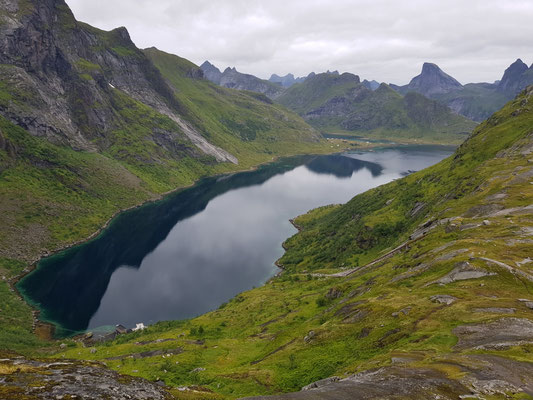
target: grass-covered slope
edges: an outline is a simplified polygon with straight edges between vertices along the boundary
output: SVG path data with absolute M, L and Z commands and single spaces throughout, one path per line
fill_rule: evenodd
M 286 152 L 288 142 L 295 153 L 300 148 L 319 142 L 318 134 L 297 115 L 274 103 L 265 95 L 253 92 L 228 89 L 216 85 L 204 79 L 190 79 L 195 76 L 202 76 L 199 67 L 182 58 L 152 48 L 145 50 L 145 53 L 175 90 L 175 96 L 188 111 L 188 116 L 205 134 L 211 140 L 234 154 L 246 156 L 255 153 L 278 154 Z
M 436 100 L 447 105 L 455 111 L 474 121 L 482 121 L 490 116 L 494 112 L 500 109 L 504 104 L 510 100 L 513 96 L 503 92 L 499 92 L 493 84 L 476 83 L 467 84 L 461 89 L 442 94 L 438 94 L 433 97 Z
M 310 124 L 327 133 L 353 134 L 368 137 L 387 138 L 434 143 L 461 143 L 477 124 L 461 116 L 454 114 L 448 107 L 417 93 L 408 93 L 404 97 L 383 83 L 375 92 L 360 84 L 358 76 L 346 73 L 341 75 L 325 73 L 309 77 L 305 82 L 291 86 L 277 101 L 302 115 Z
M 280 96 L 276 101 L 284 105 L 302 115 L 304 115 L 318 108 L 332 98 L 345 96 L 353 90 L 360 87 L 360 77 L 349 73 L 344 73 L 340 75 L 337 73 L 321 73 L 307 78 L 304 82 L 293 85 Z
M 533 274 L 531 256 L 533 224 L 531 206 L 533 195 L 533 136 L 533 89 L 529 89 L 477 128 L 453 156 L 432 167 L 360 195 L 344 205 L 322 207 L 294 220 L 301 232 L 284 243 L 287 251 L 280 261 L 286 272 L 262 287 L 242 294 L 216 311 L 190 321 L 159 323 L 144 332 L 119 337 L 115 342 L 95 346 L 96 351 L 79 345 L 59 353 L 66 357 L 99 360 L 121 372 L 165 382 L 178 398 L 227 398 L 295 391 L 314 381 L 336 375 L 347 380 L 286 398 L 425 398 L 458 399 L 460 395 L 486 399 L 527 398 L 533 381 Z M 159 350 L 164 357 L 142 352 Z M 190 387 L 186 392 L 174 389 L 183 386 Z

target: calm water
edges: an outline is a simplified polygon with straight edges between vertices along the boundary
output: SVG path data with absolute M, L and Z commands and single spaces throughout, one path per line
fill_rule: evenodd
M 357 152 L 340 155 L 294 158 L 263 167 L 256 171 L 203 180 L 196 186 L 173 195 L 162 201 L 120 215 L 102 235 L 92 241 L 40 262 L 38 269 L 19 283 L 19 288 L 26 298 L 41 309 L 41 319 L 57 323 L 60 328 L 57 334 L 62 335 L 109 325 L 122 324 L 130 328 L 139 322 L 148 324 L 163 320 L 190 318 L 214 309 L 240 292 L 262 284 L 277 272 L 274 262 L 283 254 L 281 243 L 296 232 L 288 220 L 320 205 L 345 202 L 357 194 L 405 175 L 408 171 L 419 170 L 435 163 L 452 153 L 452 148 L 425 146 L 408 146 L 367 152 Z

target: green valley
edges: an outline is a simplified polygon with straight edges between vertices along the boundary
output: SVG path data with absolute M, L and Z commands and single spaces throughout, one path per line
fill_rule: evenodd
M 226 88 L 206 80 L 201 66 L 153 47 L 139 50 L 124 27 L 105 32 L 77 20 L 64 0 L 4 0 L 0 2 L 0 399 L 533 399 L 533 85 L 508 102 L 530 80 L 531 70 L 520 61 L 510 67 L 499 86 L 483 83 L 463 86 L 433 64 L 424 64 L 427 76 L 413 80 L 410 88 L 380 84 L 374 91 L 351 73 L 313 74 L 284 86 L 230 70 L 266 92 Z M 128 279 L 167 237 L 197 250 L 189 266 L 199 274 L 179 282 L 203 299 L 194 279 L 223 284 L 209 268 L 207 254 L 217 247 L 244 256 L 259 254 L 248 266 L 268 260 L 253 288 L 214 306 L 206 301 L 201 311 L 165 322 L 160 313 L 133 330 L 119 325 L 100 337 L 85 326 L 71 328 L 70 338 L 54 336 L 54 326 L 39 320 L 42 302 L 23 299 L 20 281 L 37 267 L 40 260 L 54 254 L 59 260 L 85 253 L 66 253 L 99 238 L 107 246 L 85 248 L 96 254 L 81 271 L 68 269 L 36 284 L 40 288 L 68 286 L 70 297 L 61 294 L 54 301 L 64 303 L 80 297 L 81 287 L 98 286 L 100 297 L 90 298 L 96 311 L 104 300 L 125 307 L 119 313 L 128 314 L 125 297 L 103 299 L 110 282 L 142 300 Z M 451 145 L 453 150 L 438 146 L 440 157 L 424 154 L 424 165 L 393 169 L 380 162 L 378 145 L 341 139 L 345 136 L 407 144 Z M 306 203 L 315 188 L 281 178 L 290 173 L 302 181 L 316 179 L 323 194 L 335 191 L 331 178 L 353 198 L 346 203 L 321 206 L 297 217 L 278 207 L 290 189 L 304 209 L 327 203 Z M 194 231 L 190 220 L 222 193 L 228 216 L 212 232 Z M 277 271 L 271 261 L 259 249 L 263 237 L 257 234 L 273 228 L 264 221 L 283 218 L 283 242 L 274 236 Z M 221 240 L 241 227 L 229 216 L 252 217 L 253 226 L 241 234 L 257 239 L 244 250 Z M 119 223 L 118 214 L 136 208 L 146 211 L 143 220 L 123 219 L 120 228 L 125 244 L 104 234 Z M 173 282 L 153 271 L 142 283 L 159 291 L 178 292 Z M 172 269 L 185 253 L 163 247 L 161 261 Z M 310 165 L 282 157 L 338 153 Z M 245 272 L 235 277 L 222 268 L 216 272 L 251 288 Z M 464 116 L 484 116 L 503 107 L 479 124 L 452 111 L 454 101 Z M 261 205 L 261 219 L 243 205 L 249 198 Z M 251 48 L 246 51 L 260 58 L 272 48 Z M 279 177 L 276 190 L 263 192 L 270 178 Z M 173 228 L 184 220 L 190 229 L 178 235 Z M 170 203 L 171 193 L 184 194 L 178 207 Z M 159 211 L 141 205 L 166 199 Z M 250 197 L 239 200 L 234 194 L 250 186 Z M 111 275 L 120 270 L 124 275 L 112 282 Z M 201 247 L 208 233 L 215 240 Z M 258 16 L 246 20 L 260 26 Z
M 521 389 L 530 379 L 529 351 L 533 340 L 531 296 L 533 277 L 529 269 L 531 176 L 531 133 L 531 88 L 480 126 L 452 157 L 430 168 L 358 196 L 345 205 L 319 208 L 294 220 L 302 231 L 284 244 L 288 251 L 280 261 L 285 272 L 265 286 L 240 295 L 216 311 L 190 321 L 159 323 L 141 333 L 122 336 L 114 342 L 86 348 L 79 344 L 58 354 L 70 358 L 99 360 L 120 372 L 163 381 L 171 387 L 189 386 L 182 398 L 218 398 L 219 394 L 230 398 L 298 390 L 303 386 L 331 376 L 345 378 L 342 393 L 359 390 L 361 383 L 350 375 L 358 373 L 372 383 L 372 372 L 379 368 L 379 380 L 393 386 L 381 395 L 392 395 L 400 376 L 410 399 L 439 394 L 448 398 L 470 393 L 489 398 L 526 398 Z M 322 388 L 335 397 L 335 379 Z M 143 352 L 158 351 L 166 357 L 142 357 Z M 428 380 L 424 390 L 417 387 L 417 376 Z M 172 391 L 180 398 L 182 392 Z

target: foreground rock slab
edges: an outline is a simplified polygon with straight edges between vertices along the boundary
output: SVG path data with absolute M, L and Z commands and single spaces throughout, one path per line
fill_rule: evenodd
M 21 357 L 0 359 L 0 398 L 4 400 L 27 399 L 89 399 L 100 400 L 109 399 L 124 400 L 128 399 L 151 400 L 165 400 L 173 398 L 162 388 L 144 379 L 119 374 L 95 363 L 81 363 L 72 361 L 50 362 L 27 360 Z

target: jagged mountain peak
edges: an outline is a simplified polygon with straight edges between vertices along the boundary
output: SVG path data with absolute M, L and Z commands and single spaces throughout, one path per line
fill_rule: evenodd
M 408 91 L 413 91 L 421 93 L 427 96 L 442 93 L 446 93 L 463 87 L 457 80 L 443 71 L 437 64 L 425 62 L 419 75 L 412 79 L 408 86 Z
M 505 71 L 502 78 L 497 87 L 498 91 L 511 94 L 517 94 L 523 87 L 532 82 L 523 82 L 523 74 L 529 69 L 527 65 L 519 58 L 509 66 Z
M 246 90 L 261 93 L 271 98 L 276 98 L 284 89 L 278 84 L 269 81 L 263 80 L 255 76 L 237 71 L 236 67 L 228 67 L 222 72 L 206 60 L 201 66 L 205 78 L 214 83 L 225 87 L 240 90 Z
M 300 77 L 296 78 L 293 73 L 289 73 L 284 76 L 281 76 L 277 74 L 272 74 L 270 78 L 269 79 L 270 82 L 278 84 L 286 88 L 290 87 L 296 83 L 300 83 L 304 81 L 305 81 L 306 77 Z
M 122 26 L 114 29 L 110 32 L 117 34 L 123 40 L 132 42 L 131 39 L 130 35 L 126 27 Z

